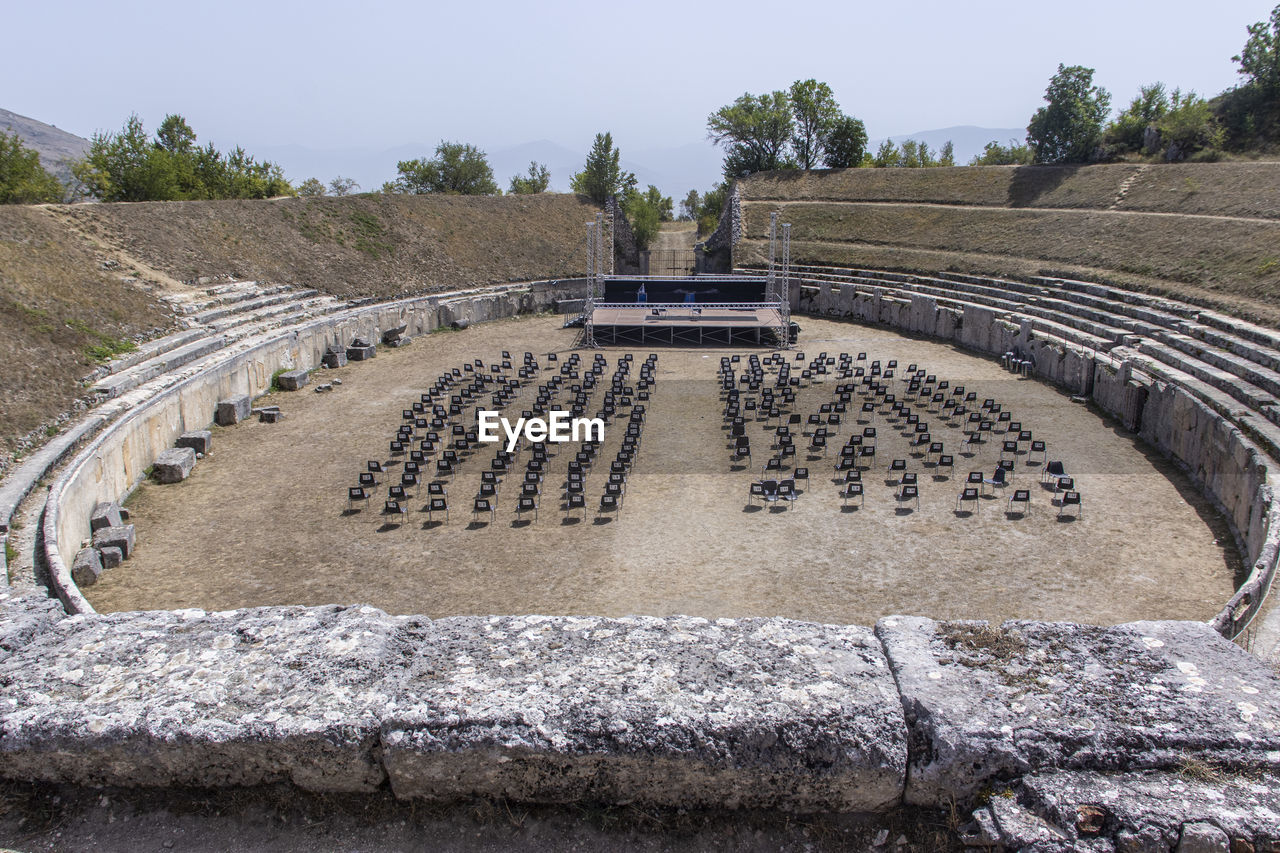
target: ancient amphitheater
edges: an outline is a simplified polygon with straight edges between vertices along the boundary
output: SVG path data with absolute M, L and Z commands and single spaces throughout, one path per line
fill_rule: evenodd
M 1265 163 L 1196 166 L 899 170 L 760 175 L 741 183 L 703 259 L 710 272 L 765 276 L 771 212 L 790 225 L 790 311 L 802 329 L 794 347 L 582 346 L 582 331 L 562 326 L 583 309 L 586 209 L 568 199 L 508 217 L 504 239 L 476 248 L 461 208 L 402 212 L 397 218 L 438 235 L 436 255 L 396 256 L 394 233 L 373 249 L 333 248 L 341 282 L 307 287 L 324 265 L 276 227 L 319 238 L 334 216 L 297 205 L 238 226 L 235 207 L 76 210 L 63 226 L 172 280 L 234 272 L 249 278 L 173 287 L 164 299 L 187 321 L 96 374 L 91 407 L 0 480 L 0 519 L 10 561 L 0 637 L 0 775 L 10 780 L 128 788 L 293 786 L 302 792 L 391 793 L 403 801 L 615 804 L 793 815 L 870 815 L 868 827 L 898 827 L 904 814 L 954 815 L 945 844 L 1049 850 L 1280 850 L 1280 623 L 1267 596 L 1280 554 L 1280 514 L 1271 489 L 1280 452 L 1279 167 Z M 363 509 L 347 500 L 367 460 L 405 464 L 385 442 L 440 400 L 452 369 L 511 383 L 515 409 L 557 389 L 575 354 L 602 377 L 654 375 L 633 474 L 620 509 L 609 517 L 544 496 L 535 521 L 515 516 L 515 493 L 500 492 L 498 512 L 476 518 L 470 498 L 483 464 L 448 475 L 452 518 L 440 524 L 415 489 L 408 519 L 381 514 L 384 484 Z M 769 382 L 794 370 L 798 412 L 839 400 L 863 355 L 900 374 L 883 388 L 853 383 L 838 439 L 878 426 L 879 456 L 862 470 L 859 506 L 850 508 L 838 455 L 812 443 L 802 495 L 787 508 L 752 506 L 749 490 L 778 422 L 759 412 L 745 428 L 758 458 L 730 457 L 730 392 L 753 364 Z M 967 446 L 966 419 L 941 403 L 960 384 L 1008 454 L 1011 489 L 979 490 L 972 513 L 956 501 L 966 469 L 992 470 L 1004 453 Z M 910 443 L 923 420 L 957 457 L 953 473 Z M 1040 469 L 1064 459 L 1084 500 L 1074 513 Z M 920 475 L 919 500 L 907 505 L 891 457 Z M 918 370 L 934 398 L 899 406 Z M 155 465 L 178 458 L 180 483 L 157 485 Z M 1010 435 L 1000 404 L 1026 423 L 1027 447 Z M 149 245 L 135 234 L 168 228 L 170 240 Z M 1030 513 L 1007 501 L 1017 487 L 1029 492 Z M 520 255 L 520 239 L 539 243 L 541 256 Z M 361 289 L 373 257 L 383 278 Z M 1031 428 L 1049 449 L 1030 454 Z

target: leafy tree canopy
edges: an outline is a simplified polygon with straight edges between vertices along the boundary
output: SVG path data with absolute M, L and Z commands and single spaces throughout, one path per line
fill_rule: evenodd
M 501 190 L 497 185 L 484 152 L 469 144 L 443 141 L 436 148 L 434 157 L 430 160 L 420 159 L 401 161 L 397 164 L 399 176 L 392 186 L 393 191 L 410 194 L 501 195 Z
M 691 221 L 696 220 L 698 211 L 701 204 L 701 198 L 697 190 L 691 189 L 683 200 L 679 203 L 679 214 L 676 218 L 680 221 Z
M 1241 53 L 1231 58 L 1241 67 L 1237 71 L 1246 78 L 1246 85 L 1252 86 L 1271 96 L 1280 95 L 1280 4 L 1272 10 L 1268 21 L 1255 23 L 1248 27 L 1249 37 Z
M 150 140 L 138 115 L 131 115 L 119 133 L 96 133 L 92 138 L 88 156 L 72 165 L 72 172 L 89 194 L 104 201 L 137 201 L 260 198 L 297 194 L 277 164 L 266 161 L 259 162 L 238 146 L 224 155 L 211 145 L 196 147 L 196 134 L 179 114 L 166 116 L 154 140 Z
M 341 176 L 337 176 L 331 180 L 328 188 L 329 194 L 336 196 L 345 196 L 357 191 L 360 189 L 360 185 L 353 179 Z
M 862 164 L 868 141 L 867 133 L 863 122 L 851 117 L 842 115 L 834 122 L 827 135 L 824 154 L 826 166 L 830 168 L 844 168 L 857 167 Z
M 1065 66 L 1060 64 L 1045 93 L 1047 105 L 1036 111 L 1028 126 L 1028 141 L 1037 163 L 1081 163 L 1090 160 L 1101 141 L 1103 126 L 1110 109 L 1110 93 L 1092 83 L 1094 70 L 1080 66 Z
M 41 166 L 38 152 L 24 146 L 19 136 L 0 131 L 0 204 L 26 204 L 59 202 L 66 191 L 60 181 Z
M 634 192 L 630 193 L 623 202 L 623 209 L 629 222 L 639 250 L 643 251 L 647 249 L 660 229 L 660 222 L 672 220 L 673 203 L 671 197 L 663 197 L 659 189 L 653 185 L 649 185 L 644 193 Z
M 782 90 L 761 95 L 745 94 L 709 116 L 707 122 L 708 138 L 727 149 L 724 170 L 726 178 L 732 179 L 756 172 L 776 169 L 794 165 L 787 157 L 787 147 L 791 140 L 794 124 L 789 95 Z
M 793 153 L 799 168 L 806 170 L 816 167 L 824 158 L 831 134 L 837 122 L 843 117 L 829 85 L 814 79 L 793 82 L 788 92 L 794 123 L 791 144 Z
M 620 163 L 620 150 L 614 147 L 611 133 L 605 132 L 596 135 L 583 170 L 573 175 L 570 181 L 572 191 L 587 197 L 596 204 L 603 204 L 611 197 L 625 198 L 635 191 L 638 182 L 634 174 L 622 170 Z
M 1008 146 L 1003 146 L 994 140 L 986 144 L 982 153 L 972 158 L 969 165 L 973 166 L 1030 165 L 1033 160 L 1033 153 L 1028 146 L 1019 144 L 1016 140 L 1010 140 Z
M 513 194 L 536 194 L 546 192 L 550 183 L 550 172 L 546 165 L 531 160 L 527 175 L 523 176 L 513 176 L 510 181 L 509 192 Z
M 297 190 L 297 194 L 302 197 L 314 197 L 323 196 L 327 193 L 325 185 L 318 179 L 314 177 L 310 177 L 298 185 Z

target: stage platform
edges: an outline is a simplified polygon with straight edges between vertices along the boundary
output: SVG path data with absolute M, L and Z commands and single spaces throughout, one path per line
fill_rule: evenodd
M 588 322 L 596 345 L 659 343 L 698 345 L 703 344 L 786 345 L 785 332 L 787 322 L 780 308 L 767 304 L 654 304 L 596 304 L 592 308 Z M 785 339 L 778 340 L 780 332 Z

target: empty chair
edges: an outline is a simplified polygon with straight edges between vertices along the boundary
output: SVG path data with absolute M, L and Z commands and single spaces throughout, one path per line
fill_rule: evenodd
M 420 484 L 418 473 L 406 471 L 401 474 L 401 488 L 413 487 L 416 496 Z
M 845 507 L 849 506 L 850 502 L 856 500 L 859 506 L 863 505 L 864 499 L 863 484 L 860 482 L 849 482 L 844 485 L 841 494 Z
M 905 459 L 893 459 L 890 463 L 888 470 L 891 475 L 895 473 L 905 472 L 907 463 Z
M 1002 442 L 1001 459 L 1015 459 L 1018 452 L 1018 444 L 1016 441 L 1006 440 Z
M 584 519 L 585 519 L 587 510 L 586 506 L 585 495 L 581 493 L 569 494 L 565 507 L 566 513 L 566 517 L 575 510 L 582 510 Z
M 376 460 L 369 460 L 367 463 L 367 472 L 372 474 L 385 472 L 381 462 Z
M 348 510 L 352 509 L 354 502 L 359 501 L 367 502 L 370 498 L 369 493 L 362 487 L 348 487 Z
M 765 503 L 775 503 L 779 500 L 778 489 L 778 480 L 762 480 L 761 483 L 763 495 L 763 499 Z
M 1042 440 L 1033 440 L 1030 445 L 1030 449 L 1027 455 L 1027 464 L 1044 464 L 1047 456 L 1047 449 L 1046 442 Z M 1032 457 L 1039 457 L 1037 459 Z
M 358 482 L 359 486 L 366 489 L 371 488 L 377 485 L 377 482 L 372 473 L 363 472 L 359 475 Z
M 919 490 L 917 485 L 904 485 L 900 487 L 897 498 L 900 504 L 908 502 L 914 503 L 915 508 L 919 510 Z
M 759 499 L 763 505 L 765 498 L 763 482 L 757 481 L 750 484 L 749 493 L 749 505 L 754 499 Z
M 430 497 L 426 508 L 429 520 L 434 520 L 435 513 L 442 512 L 445 514 L 445 523 L 448 524 L 448 503 L 445 497 L 442 496 L 438 497 Z
M 795 487 L 795 483 L 793 479 L 787 479 L 779 482 L 777 492 L 778 497 L 787 503 L 789 507 L 798 497 Z
M 1005 468 L 1001 467 L 997 467 L 991 476 L 983 479 L 983 484 L 1002 488 L 1007 485 L 1007 473 Z
M 1059 477 L 1055 482 L 1055 486 L 1054 490 L 1055 494 L 1059 492 L 1071 491 L 1075 490 L 1074 478 L 1070 477 Z
M 1049 482 L 1051 479 L 1055 481 L 1060 478 L 1069 476 L 1065 470 L 1064 464 L 1060 461 L 1055 460 L 1047 462 L 1042 472 L 1042 482 Z
M 952 455 L 946 454 L 940 454 L 935 467 L 935 477 L 942 477 L 945 471 L 945 476 L 949 477 L 954 465 L 954 460 Z
M 538 500 L 534 497 L 521 496 L 518 499 L 516 511 L 517 519 L 520 519 L 525 512 L 532 512 L 534 516 L 534 521 L 537 522 L 538 504 Z
M 1016 489 L 1008 502 L 1007 514 L 1011 515 L 1020 513 L 1023 514 L 1029 514 L 1031 505 L 1030 498 L 1030 490 L 1024 489 Z
M 918 474 L 915 472 L 904 472 L 899 479 L 899 486 L 918 486 Z
M 443 497 L 447 495 L 447 491 L 443 482 L 439 481 L 431 481 L 428 485 L 428 497 Z
M 618 496 L 607 492 L 601 496 L 597 514 L 600 515 L 608 512 L 612 512 L 620 514 L 621 502 Z
M 473 522 L 477 516 L 486 513 L 490 516 L 489 520 L 492 522 L 496 516 L 496 506 L 490 498 L 476 497 L 473 503 Z
M 407 505 L 403 500 L 397 499 L 387 499 L 384 504 L 383 515 L 407 515 Z
M 970 487 L 966 486 L 957 498 L 956 511 L 961 511 L 965 502 L 973 502 L 976 511 L 980 511 L 980 502 L 979 489 L 975 487 Z
M 1057 516 L 1061 517 L 1068 506 L 1075 506 L 1077 515 L 1082 517 L 1082 502 L 1080 492 L 1072 490 L 1064 493 L 1059 506 Z

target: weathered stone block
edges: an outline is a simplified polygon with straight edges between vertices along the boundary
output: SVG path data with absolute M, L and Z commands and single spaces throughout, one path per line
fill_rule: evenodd
M 90 527 L 92 531 L 108 527 L 117 527 L 123 524 L 122 512 L 120 506 L 114 502 L 104 502 L 96 505 L 90 516 Z
M 329 346 L 322 358 L 322 362 L 326 367 L 333 368 L 344 367 L 347 363 L 347 357 L 345 348 L 334 346 Z
M 163 451 L 157 458 L 153 464 L 152 475 L 157 482 L 163 484 L 168 484 L 180 482 L 189 476 L 196 463 L 195 451 L 188 447 L 178 447 Z
M 98 551 L 92 548 L 86 548 L 80 550 L 74 559 L 71 571 L 73 581 L 80 587 L 90 586 L 96 583 L 104 568 Z
M 260 423 L 276 423 L 284 418 L 284 413 L 278 409 L 263 409 L 257 411 Z
M 277 378 L 277 384 L 280 390 L 287 391 L 296 391 L 307 385 L 309 378 L 309 373 L 304 369 L 299 369 L 280 374 Z
M 128 559 L 135 547 L 135 529 L 133 524 L 126 524 L 121 526 L 101 529 L 93 533 L 92 545 L 94 549 L 100 549 L 111 547 L 119 548 L 124 558 Z
M 215 423 L 221 426 L 228 426 L 233 425 L 249 417 L 251 406 L 251 398 L 247 395 L 240 395 L 217 402 L 215 413 Z
M 384 344 L 393 345 L 402 337 L 407 328 L 407 325 L 402 325 L 382 332 L 382 341 Z
M 354 344 L 346 349 L 347 358 L 351 361 L 361 361 L 371 359 L 376 356 L 376 348 L 368 345 L 364 346 L 357 346 Z
M 120 565 L 124 558 L 124 556 L 121 548 L 114 546 L 99 548 L 98 550 L 102 563 L 104 569 L 111 569 Z
M 386 345 L 395 348 L 406 346 L 412 342 L 413 338 L 405 336 L 407 337 L 400 337 Z
M 199 430 L 184 433 L 176 440 L 175 446 L 181 448 L 190 448 L 197 454 L 206 455 L 211 451 L 212 432 L 208 430 Z
M 1140 767 L 1178 767 L 1188 759 L 1248 765 L 1280 747 L 1280 678 L 1257 659 L 1200 622 L 1138 622 L 1108 627 L 1017 621 L 995 626 L 972 622 L 941 622 L 915 617 L 888 617 L 876 624 L 901 692 L 914 749 L 905 801 L 934 807 L 975 794 L 982 786 L 1047 769 L 1124 770 Z
M 59 601 L 41 592 L 15 596 L 10 590 L 0 591 L 0 662 L 48 631 L 66 615 Z
M 4 777 L 95 785 L 220 787 L 290 782 L 311 791 L 373 791 L 386 780 L 377 757 L 379 716 L 389 698 L 386 669 L 401 665 L 404 650 L 395 643 L 397 620 L 372 608 L 272 608 L 209 614 L 196 610 L 91 615 L 61 620 L 35 647 L 27 646 L 0 663 L 0 772 Z
M 489 796 L 539 802 L 593 801 L 820 811 L 877 811 L 893 806 L 901 794 L 906 758 L 906 734 L 894 684 L 880 649 L 869 629 L 763 619 L 459 617 L 407 622 L 402 642 L 412 650 L 382 726 L 383 757 L 395 795 L 436 800 Z

